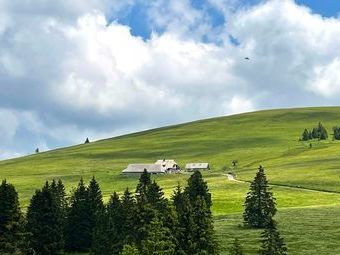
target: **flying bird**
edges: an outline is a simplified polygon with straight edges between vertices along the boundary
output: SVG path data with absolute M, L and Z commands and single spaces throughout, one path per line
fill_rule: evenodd
M 245 57 L 245 60 L 250 60 L 249 57 Z

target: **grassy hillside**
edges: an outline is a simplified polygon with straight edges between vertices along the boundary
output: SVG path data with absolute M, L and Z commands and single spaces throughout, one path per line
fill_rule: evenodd
M 113 190 L 121 191 L 127 186 L 134 187 L 137 181 L 136 177 L 127 177 L 120 174 L 128 163 L 150 163 L 163 158 L 174 158 L 183 168 L 186 162 L 209 162 L 213 170 L 205 175 L 213 195 L 213 211 L 217 217 L 216 226 L 220 238 L 228 240 L 230 233 L 236 233 L 245 243 L 249 254 L 255 254 L 257 249 L 256 242 L 257 231 L 246 230 L 239 227 L 243 200 L 248 188 L 249 183 L 228 181 L 224 175 L 226 171 L 222 170 L 224 166 L 236 174 L 238 179 L 244 181 L 251 180 L 260 164 L 264 166 L 277 200 L 280 212 L 278 217 L 292 254 L 340 254 L 340 248 L 335 248 L 329 236 L 340 237 L 340 223 L 337 216 L 340 212 L 340 141 L 313 141 L 310 149 L 309 143 L 297 141 L 304 128 L 313 128 L 320 120 L 328 130 L 330 135 L 333 126 L 340 125 L 340 107 L 289 109 L 263 111 L 205 120 L 157 129 L 52 151 L 35 155 L 0 162 L 0 179 L 5 178 L 17 187 L 23 207 L 27 205 L 34 190 L 42 185 L 46 179 L 62 178 L 68 188 L 75 186 L 82 175 L 86 180 L 95 175 L 102 187 L 106 199 Z M 178 174 L 155 177 L 169 195 L 178 182 L 184 184 L 188 175 Z M 230 162 L 236 158 L 239 165 L 234 169 Z M 226 250 L 229 242 L 223 242 L 222 252 Z M 306 238 L 302 238 L 299 233 L 302 228 Z M 313 246 L 313 240 L 317 243 Z

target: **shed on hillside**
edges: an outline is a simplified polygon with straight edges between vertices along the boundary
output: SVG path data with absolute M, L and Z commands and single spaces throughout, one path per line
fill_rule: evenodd
M 186 171 L 205 170 L 210 170 L 210 168 L 209 163 L 187 163 L 185 167 Z
M 142 174 L 144 171 L 145 169 L 148 173 L 155 174 L 165 174 L 166 172 L 167 171 L 163 170 L 162 165 L 158 164 L 129 164 L 126 169 L 125 169 L 121 172 L 124 174 Z

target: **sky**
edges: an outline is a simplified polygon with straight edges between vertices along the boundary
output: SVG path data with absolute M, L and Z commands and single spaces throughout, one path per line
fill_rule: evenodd
M 91 141 L 146 129 L 211 117 L 228 115 L 250 111 L 273 108 L 340 105 L 340 1 L 336 0 L 135 0 L 24 0 L 0 0 L 0 160 L 30 154 L 38 147 L 42 151 L 82 143 L 88 136 Z

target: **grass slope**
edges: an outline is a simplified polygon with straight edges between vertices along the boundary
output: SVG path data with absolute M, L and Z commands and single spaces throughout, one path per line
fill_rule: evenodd
M 0 179 L 5 178 L 17 187 L 23 206 L 27 206 L 30 198 L 35 189 L 42 186 L 45 180 L 55 178 L 62 178 L 68 188 L 75 186 L 82 175 L 86 180 L 95 175 L 100 183 L 106 199 L 113 190 L 122 191 L 126 187 L 135 187 L 137 177 L 125 177 L 119 173 L 130 163 L 151 163 L 158 159 L 173 158 L 183 167 L 188 162 L 209 162 L 212 168 L 211 173 L 204 173 L 213 195 L 213 212 L 217 216 L 216 227 L 221 239 L 229 240 L 231 234 L 236 234 L 243 240 L 250 254 L 256 254 L 258 232 L 238 227 L 242 211 L 242 205 L 249 183 L 228 181 L 224 175 L 223 166 L 236 173 L 239 180 L 247 181 L 252 180 L 257 168 L 260 164 L 264 166 L 277 200 L 280 212 L 278 216 L 283 233 L 286 237 L 291 254 L 340 254 L 340 250 L 334 253 L 333 236 L 339 239 L 340 222 L 337 217 L 340 213 L 340 142 L 330 140 L 322 142 L 312 141 L 313 147 L 309 149 L 309 143 L 299 142 L 298 139 L 304 128 L 313 128 L 320 120 L 330 133 L 333 126 L 340 125 L 340 107 L 288 109 L 263 111 L 210 119 L 152 130 L 90 143 L 0 162 Z M 169 196 L 178 182 L 184 184 L 188 175 L 180 174 L 155 177 Z M 238 159 L 238 168 L 232 168 L 230 162 L 234 159 Z M 223 241 L 222 250 L 224 255 L 229 242 Z M 300 230 L 306 235 L 303 239 Z M 310 244 L 315 241 L 315 246 Z

